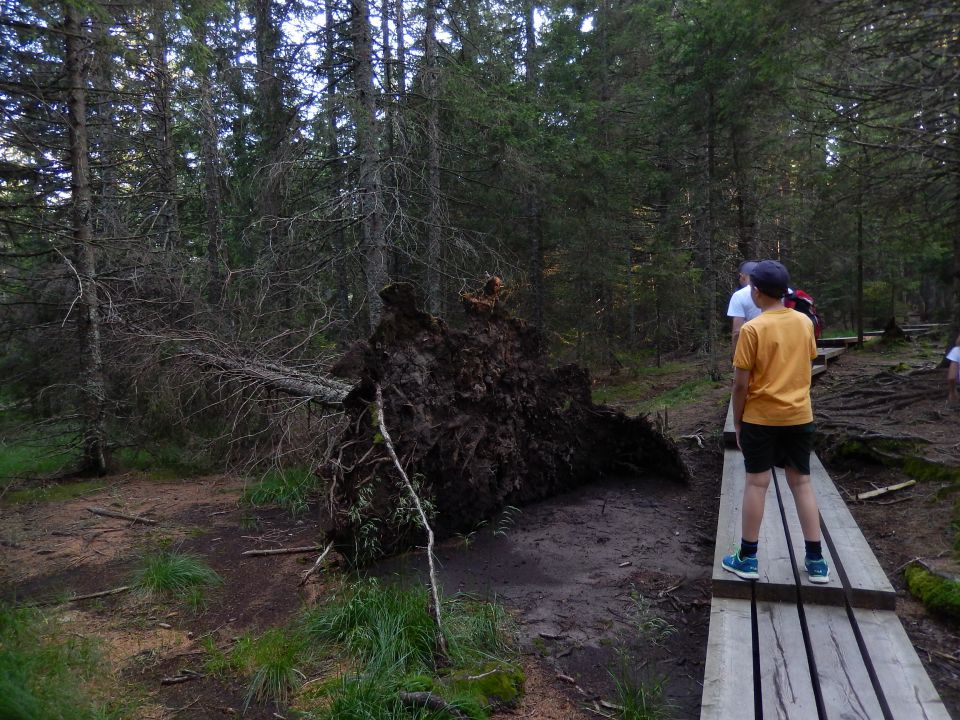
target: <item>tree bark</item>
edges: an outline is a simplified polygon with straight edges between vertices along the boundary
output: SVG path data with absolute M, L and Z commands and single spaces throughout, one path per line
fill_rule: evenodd
M 380 176 L 380 158 L 377 141 L 374 77 L 372 55 L 372 44 L 368 2 L 364 0 L 352 0 L 352 20 L 354 60 L 354 76 L 357 95 L 354 112 L 360 161 L 359 184 L 362 241 L 370 331 L 374 330 L 379 322 L 383 306 L 379 293 L 388 281 L 389 275 L 387 270 L 388 256 L 382 214 L 382 190 Z
M 100 333 L 96 259 L 92 235 L 92 201 L 89 177 L 89 151 L 87 127 L 85 64 L 84 57 L 86 51 L 78 8 L 72 3 L 64 2 L 64 33 L 66 40 L 65 68 L 68 84 L 67 104 L 68 108 L 69 163 L 71 178 L 73 260 L 78 286 L 77 306 L 79 339 L 80 385 L 82 397 L 81 415 L 83 419 L 83 464 L 86 469 L 102 474 L 107 468 L 105 444 L 105 387 Z

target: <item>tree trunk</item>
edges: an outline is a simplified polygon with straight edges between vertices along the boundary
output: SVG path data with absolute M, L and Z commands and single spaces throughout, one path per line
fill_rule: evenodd
M 326 0 L 325 5 L 324 49 L 325 63 L 327 70 L 326 106 L 327 142 L 329 156 L 335 164 L 334 174 L 334 194 L 341 195 L 340 190 L 345 179 L 342 171 L 343 163 L 339 160 L 340 154 L 337 114 L 338 92 L 337 73 L 335 69 L 334 25 L 333 0 Z M 336 279 L 336 310 L 340 341 L 345 344 L 349 336 L 350 305 L 349 298 L 349 279 L 347 251 L 343 220 L 343 207 L 338 203 L 335 211 L 334 222 L 333 245 L 338 257 Z
M 285 224 L 282 220 L 282 200 L 284 180 L 284 146 L 286 141 L 287 123 L 286 111 L 283 105 L 283 86 L 279 76 L 276 54 L 280 39 L 273 0 L 254 0 L 255 37 L 257 64 L 256 80 L 260 125 L 260 156 L 263 165 L 260 170 L 262 181 L 256 183 L 258 204 L 264 229 L 262 235 L 268 253 L 278 262 L 277 257 L 281 252 L 285 233 Z
M 213 304 L 220 304 L 223 291 L 223 281 L 221 265 L 221 254 L 223 250 L 222 229 L 222 213 L 221 174 L 218 140 L 219 136 L 216 119 L 213 108 L 212 89 L 209 64 L 201 60 L 197 72 L 199 91 L 199 104 L 201 123 L 201 161 L 204 177 L 204 199 L 207 236 L 208 292 L 208 300 Z M 197 28 L 193 32 L 195 42 L 202 48 L 206 48 L 206 27 L 202 19 Z
M 154 82 L 152 98 L 155 141 L 158 158 L 158 194 L 160 202 L 157 245 L 168 250 L 177 249 L 181 246 L 179 219 L 175 154 L 172 133 L 173 123 L 171 110 L 172 78 L 167 60 L 168 39 L 166 13 L 168 0 L 156 0 L 151 18 L 152 41 L 149 46 Z
M 741 160 L 741 144 L 740 135 L 735 128 L 731 128 L 731 145 L 735 184 L 734 189 L 734 194 L 737 217 L 737 245 L 740 259 L 755 259 L 761 256 L 755 241 L 753 220 L 749 216 L 749 210 L 747 196 L 746 180 Z
M 440 230 L 441 218 L 439 113 L 437 51 L 436 26 L 437 22 L 438 0 L 426 0 L 426 8 L 424 43 L 425 66 L 424 83 L 429 105 L 427 121 L 427 152 L 428 200 L 427 227 L 426 290 L 429 311 L 436 315 L 441 314 L 441 285 L 440 281 L 441 249 Z
M 89 154 L 86 111 L 85 51 L 77 5 L 64 2 L 64 32 L 66 41 L 65 69 L 69 86 L 67 100 L 68 110 L 69 164 L 71 173 L 72 227 L 74 242 L 74 264 L 78 285 L 77 311 L 78 315 L 80 386 L 82 395 L 83 441 L 83 463 L 85 468 L 101 474 L 106 471 L 105 430 L 105 387 L 100 334 L 96 260 L 91 224 L 92 202 L 89 178 Z
M 531 177 L 525 190 L 524 207 L 527 222 L 530 270 L 530 278 L 532 290 L 532 323 L 538 330 L 543 331 L 545 322 L 545 296 L 543 270 L 543 248 L 542 211 L 536 187 L 537 181 L 535 173 L 531 173 Z M 526 0 L 524 9 L 525 53 L 524 57 L 526 80 L 530 101 L 535 102 L 538 95 L 538 75 L 536 62 L 535 3 Z M 539 129 L 535 126 L 530 130 L 536 135 Z
M 370 330 L 376 329 L 382 311 L 382 300 L 378 292 L 388 283 L 388 256 L 384 232 L 382 213 L 382 191 L 380 177 L 380 159 L 377 141 L 376 114 L 371 32 L 367 0 L 352 0 L 352 15 L 355 83 L 357 95 L 354 112 L 360 161 L 359 182 L 362 241 Z
M 716 116 L 714 95 L 711 91 L 708 95 L 707 122 L 707 202 L 704 235 L 706 263 L 705 279 L 707 325 L 707 348 L 710 378 L 716 382 L 720 379 L 717 348 L 717 275 L 715 251 L 715 230 L 717 201 L 716 196 Z
M 107 20 L 97 17 L 92 20 L 92 52 L 90 56 L 90 72 L 92 105 L 88 105 L 88 133 L 93 185 L 91 195 L 97 199 L 93 205 L 93 232 L 101 242 L 124 237 L 128 234 L 120 217 L 119 188 L 116 170 L 119 163 L 116 143 L 115 84 L 112 62 L 110 27 Z

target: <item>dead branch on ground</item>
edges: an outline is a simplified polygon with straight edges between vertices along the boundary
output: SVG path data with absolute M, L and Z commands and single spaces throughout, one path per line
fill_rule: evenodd
M 312 567 L 301 575 L 301 579 L 297 586 L 303 586 L 311 575 L 315 573 L 321 566 L 324 560 L 333 547 L 333 543 L 331 541 L 317 559 Z
M 241 556 L 246 557 L 265 556 L 303 553 L 312 552 L 323 549 L 322 545 L 307 546 L 288 548 L 267 549 L 259 550 L 251 550 L 242 552 Z
M 88 507 L 87 510 L 95 515 L 127 520 L 134 524 L 139 522 L 150 525 L 156 525 L 158 521 L 138 516 L 132 515 L 97 507 Z
M 375 390 L 377 417 L 380 432 L 387 450 L 419 514 L 422 525 L 427 533 L 428 542 L 427 550 L 433 609 L 436 622 L 438 643 L 443 654 L 447 655 L 447 647 L 442 625 L 440 601 L 435 568 L 434 551 L 434 534 L 419 497 L 402 466 L 396 453 L 385 423 L 382 391 L 378 383 Z

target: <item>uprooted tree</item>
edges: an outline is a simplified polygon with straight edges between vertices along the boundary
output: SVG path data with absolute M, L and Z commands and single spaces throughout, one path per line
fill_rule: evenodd
M 465 296 L 466 326 L 456 330 L 422 310 L 411 286 L 397 283 L 383 290 L 383 318 L 369 341 L 349 352 L 337 371 L 359 380 L 343 400 L 344 426 L 336 447 L 322 471 L 330 483 L 324 507 L 327 528 L 342 553 L 361 561 L 421 543 L 424 532 L 378 430 L 381 420 L 390 431 L 398 458 L 431 512 L 431 525 L 438 538 L 469 531 L 507 506 L 528 503 L 608 474 L 634 475 L 655 467 L 659 476 L 684 481 L 688 476 L 674 443 L 654 430 L 645 417 L 631 418 L 618 411 L 591 403 L 588 373 L 573 365 L 548 368 L 540 332 L 503 312 L 492 295 Z M 376 387 L 383 388 L 383 418 L 377 416 Z
M 259 427 L 283 427 L 282 437 L 305 434 L 304 408 L 314 404 L 333 408 L 336 413 L 308 433 L 307 452 L 325 483 L 321 507 L 323 525 L 340 553 L 359 563 L 424 542 L 424 515 L 437 539 L 471 531 L 506 508 L 526 504 L 607 475 L 641 477 L 654 468 L 658 479 L 686 480 L 688 476 L 676 446 L 642 417 L 634 418 L 591 401 L 589 375 L 575 364 L 549 368 L 541 332 L 506 313 L 497 303 L 498 284 L 490 282 L 482 293 L 462 296 L 466 315 L 462 328 L 455 329 L 426 312 L 410 284 L 394 284 L 382 290 L 383 312 L 378 326 L 368 341 L 354 345 L 331 371 L 341 379 L 280 363 L 251 358 L 205 339 L 178 348 L 172 370 L 178 377 L 191 377 L 181 363 L 205 367 L 204 377 L 216 379 L 206 396 L 229 398 L 243 412 L 250 412 L 248 399 L 259 394 L 273 404 L 278 396 L 291 400 L 272 422 L 259 419 Z M 234 423 L 248 440 L 257 433 L 238 419 Z

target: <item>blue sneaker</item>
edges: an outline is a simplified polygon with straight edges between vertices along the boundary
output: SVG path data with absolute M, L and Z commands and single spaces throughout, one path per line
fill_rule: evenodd
M 827 563 L 823 558 L 813 559 L 805 557 L 805 567 L 810 581 L 814 583 L 829 583 L 829 567 Z
M 721 565 L 724 569 L 733 573 L 739 577 L 748 580 L 759 580 L 758 563 L 756 556 L 741 558 L 738 549 L 735 553 L 723 557 Z

